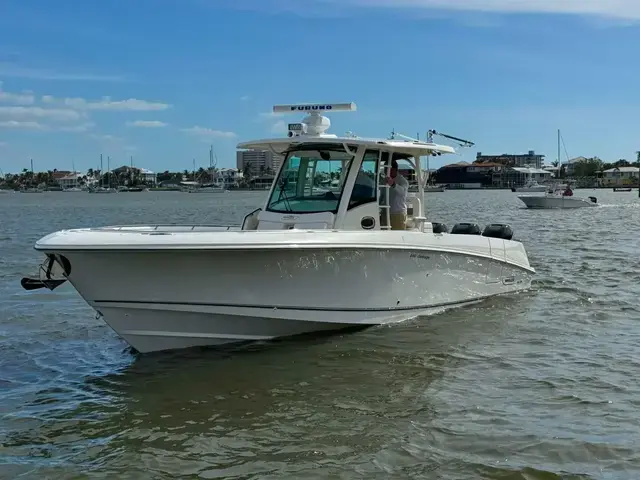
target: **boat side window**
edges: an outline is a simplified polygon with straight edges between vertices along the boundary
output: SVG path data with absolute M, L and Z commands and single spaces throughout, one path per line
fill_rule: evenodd
M 327 144 L 305 149 L 303 145 L 297 150 L 290 151 L 284 160 L 283 165 L 268 202 L 266 210 L 281 213 L 304 213 L 337 212 L 347 175 L 354 157 L 345 151 L 341 144 Z
M 369 203 L 376 202 L 378 189 L 377 182 L 377 178 L 379 162 L 379 152 L 374 150 L 367 150 L 365 154 L 356 178 L 349 204 L 348 209 Z

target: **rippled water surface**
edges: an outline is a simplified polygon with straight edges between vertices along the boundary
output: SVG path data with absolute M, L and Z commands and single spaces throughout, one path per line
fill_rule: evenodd
M 0 478 L 110 478 L 153 479 L 176 478 L 262 478 L 623 479 L 640 478 L 640 332 L 638 302 L 640 297 L 639 200 L 636 193 L 578 190 L 576 195 L 596 195 L 603 207 L 561 211 L 523 210 L 515 194 L 505 191 L 427 193 L 428 218 L 452 225 L 457 221 L 508 222 L 525 244 L 537 273 L 532 291 L 396 325 L 345 334 L 250 345 L 230 350 L 202 350 L 135 357 L 67 284 L 54 292 L 22 292 L 19 277 L 34 272 L 41 257 L 31 248 L 39 237 L 61 228 L 134 223 L 239 223 L 244 213 L 260 205 L 264 192 L 188 195 L 174 191 L 103 195 L 78 193 L 0 194 Z

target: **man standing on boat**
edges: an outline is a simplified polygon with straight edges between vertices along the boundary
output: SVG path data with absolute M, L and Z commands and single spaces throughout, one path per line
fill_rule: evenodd
M 398 173 L 398 162 L 394 159 L 391 164 L 389 175 L 386 180 L 388 185 L 390 186 L 389 191 L 390 221 L 392 230 L 406 230 L 407 207 L 406 204 L 409 182 L 403 176 Z

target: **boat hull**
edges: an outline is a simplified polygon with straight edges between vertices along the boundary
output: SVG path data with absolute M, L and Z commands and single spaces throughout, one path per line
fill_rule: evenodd
M 273 250 L 252 249 L 216 250 L 60 250 L 71 266 L 68 279 L 80 294 L 124 340 L 141 353 L 243 341 L 264 340 L 318 331 L 396 322 L 482 300 L 492 296 L 523 290 L 530 286 L 532 270 L 481 256 L 421 249 L 355 248 L 284 248 Z
M 591 200 L 577 197 L 565 197 L 558 195 L 543 195 L 539 196 L 518 196 L 519 199 L 525 204 L 527 208 L 544 209 L 568 209 L 588 207 L 595 207 L 599 205 Z

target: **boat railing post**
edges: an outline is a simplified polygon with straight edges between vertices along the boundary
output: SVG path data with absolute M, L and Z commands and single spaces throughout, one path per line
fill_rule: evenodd
M 392 153 L 389 153 L 389 161 L 383 165 L 384 185 L 378 185 L 379 191 L 380 193 L 384 192 L 384 203 L 379 205 L 380 210 L 381 209 L 385 219 L 385 225 L 380 228 L 386 230 L 391 230 L 390 219 L 390 197 L 390 187 L 387 182 L 387 178 L 391 167 L 391 163 Z M 381 163 L 382 155 L 382 151 L 380 151 L 379 156 L 379 163 Z

